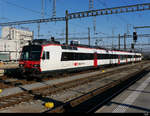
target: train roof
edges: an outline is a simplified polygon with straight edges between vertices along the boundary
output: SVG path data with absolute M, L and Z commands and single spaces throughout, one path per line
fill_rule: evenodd
M 75 49 L 71 47 L 81 47 L 86 48 L 97 49 L 106 50 L 113 51 L 128 52 L 133 53 L 133 51 L 129 50 L 131 51 L 124 50 L 120 50 L 115 48 L 111 49 L 106 48 L 98 46 L 91 46 L 83 44 L 70 44 L 68 45 L 64 43 L 62 44 L 61 45 L 59 41 L 54 41 L 56 40 L 51 41 L 46 39 L 36 39 L 34 40 L 29 42 L 29 45 L 42 45 L 40 46 L 44 45 L 42 46 L 47 45 L 45 46 L 50 45 L 55 45 L 64 46 L 66 50 L 67 49 Z M 134 51 L 134 52 L 139 53 L 141 52 Z
M 60 42 L 58 41 L 52 41 L 45 39 L 36 39 L 32 41 L 29 41 L 29 44 L 32 45 L 40 45 L 53 44 L 60 44 Z

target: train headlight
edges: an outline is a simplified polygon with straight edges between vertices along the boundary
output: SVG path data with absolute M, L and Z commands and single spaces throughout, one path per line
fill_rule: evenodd
M 40 67 L 40 65 L 38 64 L 34 64 L 33 67 Z
M 19 67 L 23 67 L 25 65 L 23 64 L 19 64 Z

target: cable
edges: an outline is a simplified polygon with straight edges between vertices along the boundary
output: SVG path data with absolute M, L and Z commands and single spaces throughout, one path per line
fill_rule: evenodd
M 21 8 L 28 11 L 35 13 L 39 15 L 41 15 L 41 13 L 42 12 L 38 11 L 24 7 L 25 6 L 21 6 L 17 4 L 10 2 L 6 1 L 8 0 L 4 0 L 1 2 L 5 2 L 5 3 L 16 7 Z M 45 12 L 43 13 L 47 15 Z
M 99 0 L 96 1 L 98 2 L 104 6 L 107 7 L 107 4 L 106 3 Z
M 128 21 L 124 18 L 120 16 L 116 16 L 119 18 L 121 18 L 119 19 L 125 22 L 125 23 L 129 24 L 129 21 Z M 97 0 L 97 2 L 106 7 L 108 7 L 106 3 L 99 0 Z
M 0 19 L 2 20 L 5 20 L 10 21 L 10 19 L 6 17 L 5 18 L 5 13 L 4 4 L 2 3 L 3 1 L 0 2 L 1 6 L 1 12 L 2 10 L 1 15 Z

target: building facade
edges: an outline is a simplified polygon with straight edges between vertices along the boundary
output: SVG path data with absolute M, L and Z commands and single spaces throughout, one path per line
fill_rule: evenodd
M 3 27 L 2 30 L 2 35 L 0 41 L 0 60 L 3 61 L 10 61 L 15 60 L 15 61 L 19 59 L 20 57 L 20 53 L 22 49 L 23 46 L 28 45 L 28 42 L 33 40 L 33 35 L 34 37 L 33 33 L 34 35 L 33 31 L 26 30 L 13 28 L 11 27 Z

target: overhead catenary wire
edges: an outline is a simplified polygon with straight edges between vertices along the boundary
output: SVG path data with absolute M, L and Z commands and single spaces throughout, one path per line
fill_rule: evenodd
M 120 20 L 124 22 L 129 24 L 131 22 L 128 21 L 124 18 L 120 16 L 117 16 Z M 98 3 L 104 6 L 105 6 L 106 9 L 108 6 L 106 3 L 101 1 L 102 0 L 97 0 Z
M 2 2 L 6 2 L 5 3 L 10 5 L 13 6 L 20 8 L 25 10 L 36 14 L 41 15 L 41 13 L 42 12 L 38 11 L 28 8 L 25 7 L 12 2 L 6 0 L 2 0 Z M 44 12 L 45 16 L 46 15 L 48 14 Z

